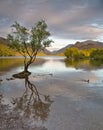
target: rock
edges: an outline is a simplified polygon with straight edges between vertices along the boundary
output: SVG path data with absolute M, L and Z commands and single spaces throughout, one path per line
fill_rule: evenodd
M 13 75 L 14 78 L 25 78 L 27 77 L 32 73 L 27 71 L 28 72 L 26 72 L 24 71 Z
M 1 82 L 4 80 L 0 79 L 0 83 Z

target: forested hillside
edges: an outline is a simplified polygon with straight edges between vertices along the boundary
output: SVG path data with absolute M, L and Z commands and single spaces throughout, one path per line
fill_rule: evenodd
M 13 49 L 9 48 L 8 43 L 9 42 L 5 39 L 0 37 L 0 56 L 14 56 L 15 55 L 15 51 Z

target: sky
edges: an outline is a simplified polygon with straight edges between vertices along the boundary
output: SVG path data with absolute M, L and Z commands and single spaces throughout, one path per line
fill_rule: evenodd
M 49 30 L 51 34 L 51 39 L 55 42 L 51 45 L 50 49 L 53 50 L 58 49 L 67 45 L 75 43 L 77 41 L 94 40 L 103 41 L 103 0 L 0 0 L 0 37 L 6 37 L 9 32 L 10 34 L 11 29 L 11 25 L 16 21 L 20 23 L 22 25 L 29 28 L 33 26 L 37 22 L 41 20 L 45 20 L 48 26 L 48 30 Z

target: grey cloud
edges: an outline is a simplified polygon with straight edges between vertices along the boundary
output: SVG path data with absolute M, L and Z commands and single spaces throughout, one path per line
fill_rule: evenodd
M 0 27 L 1 27 L 0 31 L 0 35 L 2 35 L 7 32 L 8 33 L 10 29 L 10 25 L 12 25 L 14 21 L 17 21 L 25 25 L 26 26 L 31 26 L 37 21 L 41 19 L 45 19 L 47 22 L 51 33 L 56 37 L 62 39 L 93 39 L 98 37 L 102 35 L 103 33 L 103 31 L 101 27 L 99 27 L 103 25 L 103 0 L 0 0 Z M 96 24 L 99 26 L 92 26 Z

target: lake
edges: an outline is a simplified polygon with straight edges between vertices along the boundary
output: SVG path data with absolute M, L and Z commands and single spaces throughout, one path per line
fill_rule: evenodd
M 17 79 L 12 77 L 13 74 L 23 71 L 23 61 L 22 57 L 16 57 L 0 58 L 0 130 L 59 130 L 103 130 L 103 63 L 99 61 L 79 60 L 81 61 L 68 61 L 63 57 L 49 57 L 38 57 L 35 63 L 30 66 L 29 71 L 33 73 L 25 79 Z

